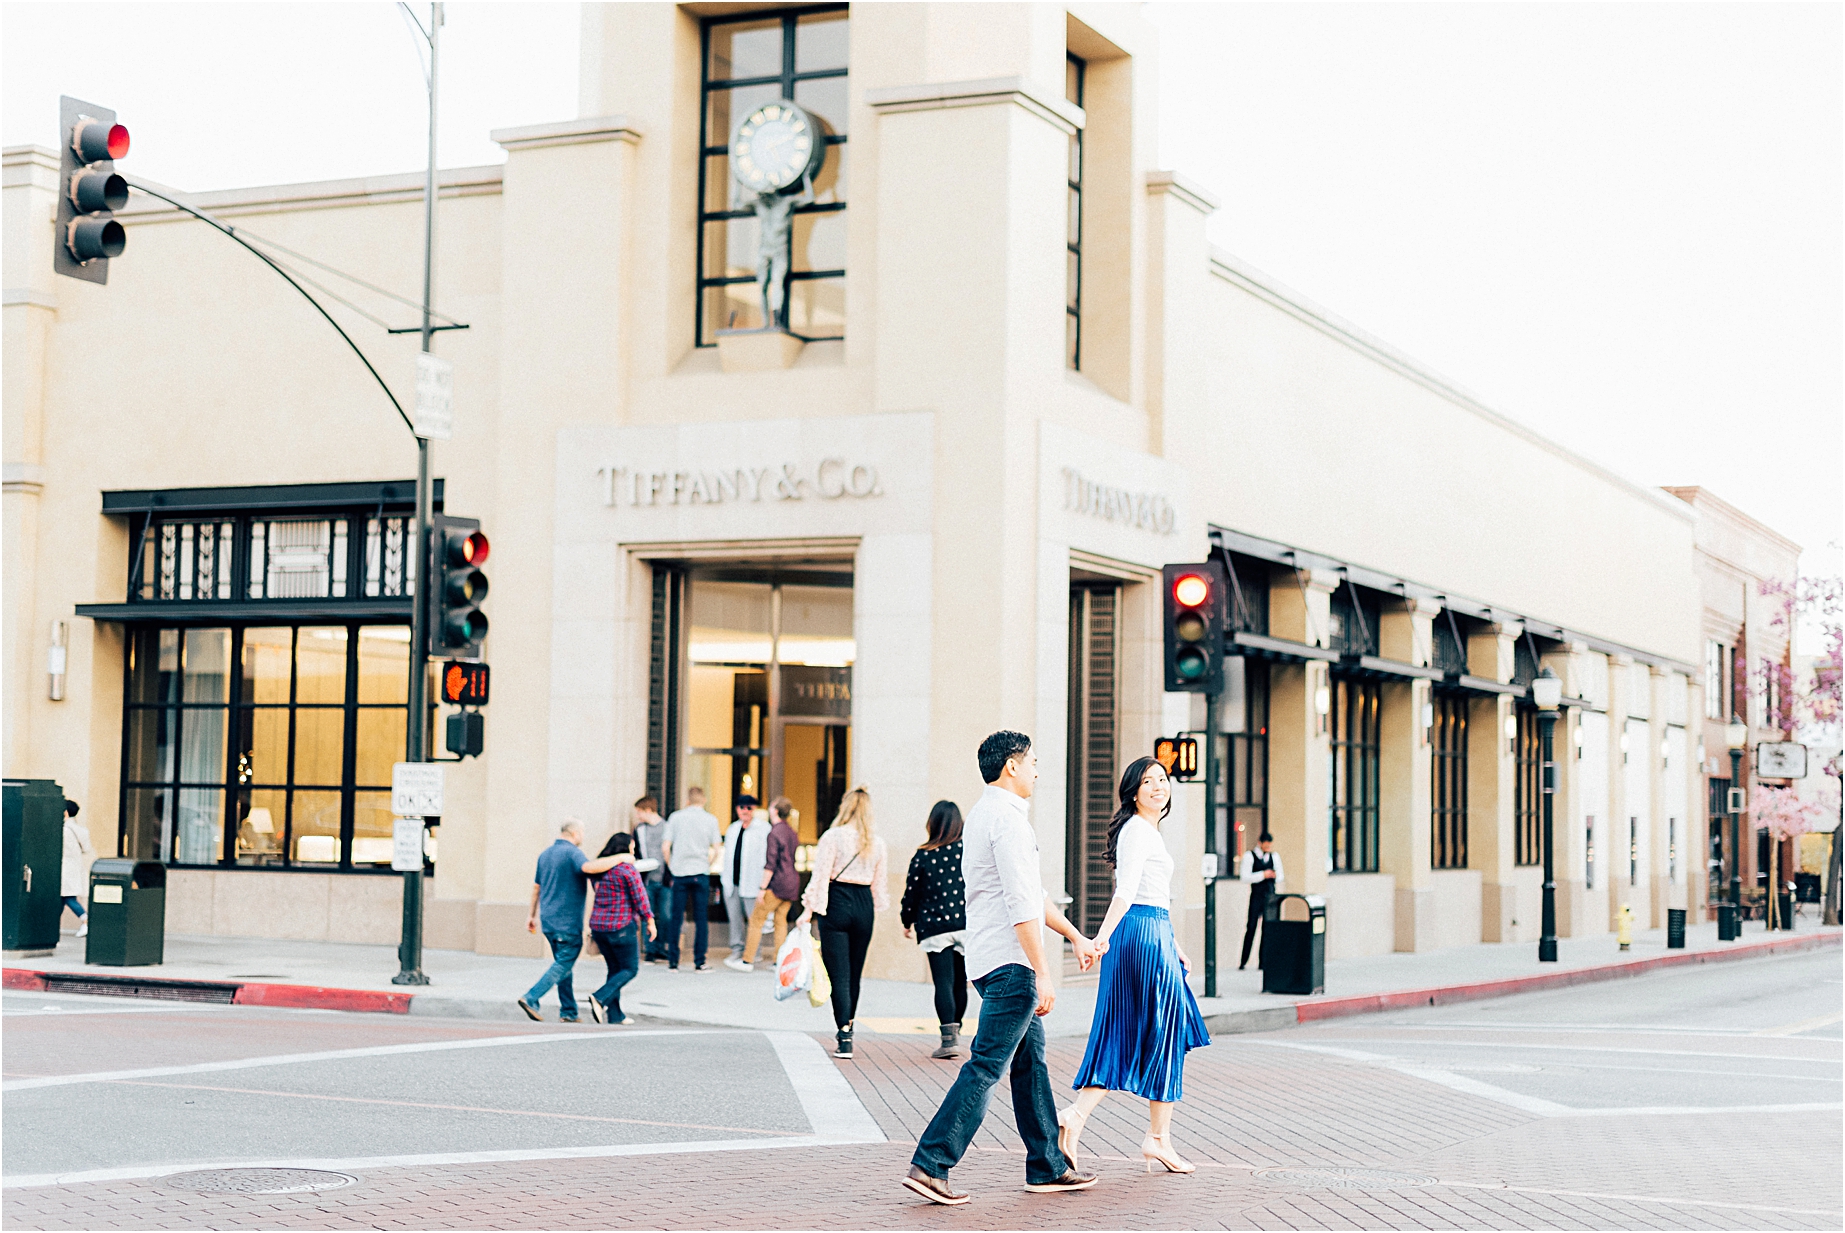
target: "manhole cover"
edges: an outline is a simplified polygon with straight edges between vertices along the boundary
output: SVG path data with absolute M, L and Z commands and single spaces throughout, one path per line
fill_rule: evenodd
M 337 1189 L 355 1184 L 360 1179 L 351 1175 L 331 1171 L 285 1168 L 234 1168 L 181 1173 L 163 1178 L 160 1184 L 166 1187 L 207 1193 L 260 1194 L 282 1194 Z
M 1312 1188 L 1387 1189 L 1430 1186 L 1439 1183 L 1436 1177 L 1386 1170 L 1351 1168 L 1269 1168 L 1254 1171 L 1253 1176 L 1262 1180 Z

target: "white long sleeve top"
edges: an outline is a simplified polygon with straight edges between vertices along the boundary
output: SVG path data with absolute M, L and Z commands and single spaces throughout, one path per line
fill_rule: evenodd
M 1117 839 L 1115 897 L 1130 896 L 1129 903 L 1170 909 L 1174 863 L 1157 827 L 1137 814 L 1125 823 Z
M 1244 850 L 1240 860 L 1240 878 L 1248 885 L 1255 877 L 1257 872 L 1254 865 L 1256 853 L 1254 849 Z M 1283 879 L 1283 870 L 1279 852 L 1272 851 L 1267 854 L 1272 863 L 1274 876 L 1270 884 L 1270 891 L 1279 892 Z
M 962 847 L 962 864 L 966 910 L 965 968 L 971 981 L 1010 963 L 1030 967 L 1014 926 L 1035 921 L 1041 928 L 1045 913 L 1045 894 L 1041 877 L 1039 848 L 1029 818 L 1029 801 L 995 785 L 988 785 L 977 803 L 966 813 Z

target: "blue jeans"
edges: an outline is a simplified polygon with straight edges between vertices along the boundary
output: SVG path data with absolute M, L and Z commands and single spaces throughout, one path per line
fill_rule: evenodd
M 624 1017 L 620 1008 L 619 995 L 622 988 L 637 975 L 639 958 L 637 948 L 638 921 L 631 922 L 613 931 L 593 931 L 592 938 L 607 965 L 608 979 L 591 996 L 612 1012 L 617 1023 Z
M 645 887 L 653 917 L 660 925 L 660 934 L 646 945 L 646 955 L 647 959 L 664 958 L 667 952 L 664 926 L 669 914 L 671 892 L 662 879 L 646 881 Z
M 708 940 L 708 914 L 709 896 L 708 875 L 691 875 L 683 877 L 675 877 L 671 891 L 672 905 L 666 933 L 666 950 L 669 966 L 677 968 L 680 958 L 680 939 L 688 902 L 693 909 L 695 922 L 694 959 L 695 965 L 705 965 Z
M 78 896 L 63 896 L 63 903 L 80 921 L 86 914 L 83 899 Z
M 945 1178 L 962 1157 L 985 1117 L 993 1088 L 1009 1070 L 1016 1125 L 1027 1152 L 1026 1184 L 1046 1184 L 1062 1176 L 1071 1166 L 1057 1146 L 1057 1123 L 1053 1094 L 1044 1059 L 1044 1031 L 1036 1012 L 1036 974 L 1025 965 L 1007 964 L 972 982 L 982 997 L 978 1027 L 969 1058 L 918 1143 L 911 1162 L 932 1177 Z
M 536 983 L 527 993 L 524 1000 L 535 1007 L 553 986 L 557 988 L 561 1018 L 573 1021 L 578 1015 L 578 1006 L 574 995 L 573 978 L 574 964 L 582 949 L 582 933 L 545 933 L 544 935 L 552 951 L 553 961 Z

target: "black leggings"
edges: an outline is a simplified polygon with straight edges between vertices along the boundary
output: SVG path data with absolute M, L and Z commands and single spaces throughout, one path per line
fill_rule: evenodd
M 874 922 L 874 910 L 869 886 L 834 880 L 828 887 L 828 913 L 817 918 L 819 946 L 827 974 L 832 986 L 832 1003 L 836 1026 L 843 1029 L 854 1020 L 859 997 L 862 973 Z
M 938 1022 L 943 1025 L 963 1023 L 968 999 L 964 956 L 958 948 L 950 948 L 926 954 L 934 986 L 934 1001 Z

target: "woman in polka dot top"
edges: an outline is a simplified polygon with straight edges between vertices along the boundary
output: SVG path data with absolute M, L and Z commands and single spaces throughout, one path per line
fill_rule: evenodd
M 958 1036 L 968 1001 L 964 954 L 966 925 L 965 890 L 961 867 L 963 818 L 957 804 L 943 799 L 934 804 L 926 825 L 927 840 L 911 858 L 900 913 L 906 937 L 917 938 L 928 960 L 935 989 L 935 1005 L 942 1041 L 931 1057 L 947 1059 L 959 1057 Z

